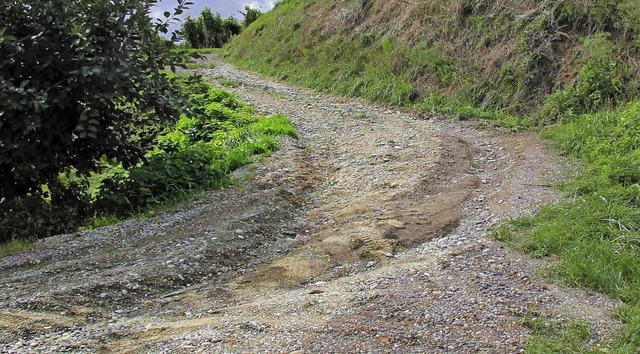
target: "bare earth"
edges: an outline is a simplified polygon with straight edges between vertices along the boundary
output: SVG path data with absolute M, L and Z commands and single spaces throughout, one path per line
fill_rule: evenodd
M 507 249 L 487 232 L 505 218 L 531 213 L 542 204 L 557 200 L 559 195 L 548 187 L 572 171 L 567 162 L 549 152 L 534 133 L 511 134 L 471 122 L 452 122 L 442 118 L 427 119 L 419 113 L 375 106 L 363 101 L 332 97 L 256 77 L 219 62 L 217 68 L 199 70 L 215 84 L 230 80 L 240 85 L 231 89 L 265 115 L 282 113 L 290 117 L 302 137 L 299 141 L 285 140 L 280 151 L 236 172 L 238 182 L 234 188 L 204 194 L 196 200 L 149 219 L 130 221 L 84 233 L 58 236 L 43 240 L 32 250 L 0 259 L 0 352 L 84 352 L 347 353 L 515 353 L 523 351 L 529 331 L 522 321 L 527 315 L 592 321 L 594 342 L 619 326 L 610 314 L 620 304 L 592 292 L 555 285 L 540 275 L 553 260 L 535 261 Z

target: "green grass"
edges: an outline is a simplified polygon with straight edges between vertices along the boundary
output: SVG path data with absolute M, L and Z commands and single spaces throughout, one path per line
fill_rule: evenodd
M 12 240 L 12 241 L 0 244 L 0 258 L 9 255 L 21 252 L 30 248 L 33 247 L 33 242 L 26 240 Z
M 352 39 L 337 35 L 319 43 L 312 49 L 296 49 L 303 46 L 304 37 L 298 34 L 259 33 L 254 40 L 273 44 L 265 49 L 262 44 L 246 47 L 241 43 L 233 43 L 227 49 L 226 56 L 237 66 L 313 88 L 319 91 L 350 97 L 363 97 L 371 101 L 409 107 L 436 114 L 444 114 L 456 119 L 476 119 L 491 120 L 496 124 L 507 127 L 514 131 L 532 128 L 534 124 L 532 119 L 509 113 L 506 109 L 501 110 L 480 106 L 470 101 L 466 95 L 459 96 L 429 94 L 425 96 L 417 89 L 414 78 L 425 73 L 434 81 L 443 87 L 463 84 L 469 80 L 466 74 L 456 71 L 455 61 L 442 54 L 435 48 L 421 45 L 417 48 L 411 48 L 399 41 L 373 36 L 369 39 L 356 42 Z M 273 15 L 268 13 L 260 21 L 268 23 Z M 275 40 L 280 34 L 285 40 Z M 278 28 L 287 28 L 285 24 Z
M 221 81 L 221 85 L 222 85 L 226 87 L 236 88 L 240 86 L 239 85 L 236 81 L 230 80 L 223 80 L 225 81 Z
M 526 316 L 522 324 L 531 331 L 532 335 L 527 341 L 526 352 L 532 354 L 539 354 L 560 353 L 573 354 L 604 353 L 604 351 L 590 348 L 588 344 L 592 329 L 588 322 L 577 320 L 560 320 L 553 318 L 530 316 Z
M 79 228 L 79 231 L 87 231 L 106 226 L 112 225 L 122 221 L 122 218 L 114 216 L 101 215 L 103 216 L 96 216 L 90 220 L 87 224 Z
M 507 0 L 506 5 L 488 4 L 484 7 L 468 1 L 458 9 L 451 8 L 451 1 L 433 0 L 424 2 L 415 15 L 401 24 L 393 23 L 392 16 L 368 22 L 368 16 L 382 16 L 367 11 L 364 2 L 346 2 L 339 5 L 344 14 L 344 21 L 335 23 L 330 20 L 336 4 L 328 0 L 282 1 L 225 47 L 225 57 L 238 66 L 318 90 L 348 97 L 362 97 L 371 101 L 414 108 L 459 119 L 482 119 L 515 131 L 530 128 L 565 115 L 616 106 L 638 96 L 638 74 L 634 64 L 638 57 L 629 30 L 638 30 L 640 8 L 634 0 L 614 1 L 566 1 L 556 5 L 552 2 L 521 2 Z M 563 33 L 564 39 L 552 38 L 552 33 Z M 593 21 L 587 32 L 583 26 L 586 21 Z M 551 51 L 545 43 L 558 43 Z M 598 15 L 608 20 L 598 23 Z
M 505 127 L 514 132 L 531 129 L 536 126 L 535 119 L 530 117 L 511 114 L 503 111 L 481 108 L 463 99 L 454 99 L 449 97 L 438 95 L 431 95 L 415 106 L 419 110 L 435 114 L 442 114 L 460 120 L 477 119 L 491 121 L 500 126 Z
M 190 54 L 200 54 L 204 55 L 213 53 L 214 52 L 221 52 L 221 49 L 217 48 L 191 48 L 189 49 L 176 49 L 176 51 L 182 52 L 189 55 Z
M 198 69 L 202 68 L 207 69 L 213 69 L 217 66 L 213 63 L 188 63 L 186 66 L 187 69 Z
M 595 114 L 584 114 L 577 117 L 571 122 L 546 129 L 543 134 L 552 140 L 561 152 L 580 158 L 586 164 L 584 174 L 563 187 L 569 196 L 569 201 L 543 207 L 536 216 L 516 219 L 494 230 L 494 237 L 535 257 L 560 256 L 561 264 L 551 270 L 569 285 L 590 288 L 621 300 L 629 306 L 619 313 L 620 318 L 626 326 L 620 337 L 606 343 L 614 353 L 640 353 L 640 138 L 640 100 L 620 108 Z

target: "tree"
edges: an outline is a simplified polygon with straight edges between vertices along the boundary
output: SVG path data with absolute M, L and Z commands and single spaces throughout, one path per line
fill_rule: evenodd
M 218 12 L 214 15 L 212 14 L 211 9 L 207 7 L 202 11 L 200 19 L 201 19 L 203 24 L 205 37 L 204 42 L 204 46 L 209 47 L 216 48 L 220 48 L 225 44 L 227 40 L 224 32 L 223 21 Z
M 240 34 L 242 30 L 242 27 L 235 18 L 231 17 L 229 17 L 223 21 L 223 25 L 225 32 L 226 36 L 226 40 L 225 42 L 229 41 L 229 40 L 232 36 Z
M 256 9 L 252 9 L 249 5 L 245 6 L 245 12 L 238 11 L 244 16 L 242 23 L 243 27 L 246 28 L 249 26 L 263 14 L 260 11 Z
M 231 37 L 238 34 L 242 31 L 242 27 L 237 20 L 232 17 L 223 20 L 217 11 L 214 15 L 208 7 L 201 12 L 201 16 L 195 19 L 189 17 L 183 22 L 181 31 L 184 35 L 186 41 L 191 48 L 220 48 L 229 41 Z
M 136 164 L 142 156 L 145 146 L 154 136 L 154 127 L 177 116 L 174 92 L 169 78 L 160 71 L 182 64 L 183 56 L 169 50 L 158 34 L 168 32 L 168 23 L 191 3 L 186 0 L 179 0 L 173 14 L 164 12 L 165 19 L 152 23 L 149 13 L 156 0 L 123 0 L 101 1 L 69 0 L 10 0 L 0 3 L 0 206 L 13 200 L 42 193 L 42 184 L 55 184 L 59 174 L 71 168 L 83 174 L 94 169 L 101 158 L 117 159 L 126 166 Z
M 201 19 L 198 19 L 195 20 L 188 15 L 186 19 L 182 25 L 182 30 L 181 30 L 184 35 L 185 39 L 191 48 L 201 48 L 205 47 L 204 42 L 204 32 Z

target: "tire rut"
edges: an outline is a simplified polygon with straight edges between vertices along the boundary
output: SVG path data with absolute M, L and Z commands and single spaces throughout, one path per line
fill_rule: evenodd
M 322 95 L 239 71 L 213 58 L 218 67 L 198 71 L 218 86 L 235 92 L 262 113 L 288 115 L 301 135 L 301 141 L 286 139 L 277 153 L 235 173 L 242 182 L 235 189 L 210 193 L 179 211 L 79 235 L 63 235 L 43 243 L 35 250 L 1 261 L 5 295 L 0 301 L 9 310 L 0 312 L 1 351 L 13 352 L 210 352 L 233 353 L 260 352 L 362 352 L 512 353 L 523 351 L 529 331 L 522 319 L 529 314 L 584 319 L 594 323 L 593 337 L 602 337 L 618 325 L 609 316 L 618 303 L 588 292 L 551 285 L 534 275 L 547 264 L 510 252 L 487 236 L 487 231 L 503 219 L 534 211 L 538 205 L 559 199 L 556 193 L 547 189 L 532 190 L 524 185 L 558 182 L 566 163 L 548 153 L 534 134 L 506 135 L 498 129 L 479 130 L 472 122 L 452 122 L 442 119 L 423 119 L 423 113 L 373 105 L 363 101 Z M 63 273 L 53 276 L 59 297 L 51 309 L 38 305 L 53 287 L 37 281 L 57 269 Z M 74 280 L 73 267 L 55 268 L 59 261 L 76 262 L 85 280 Z M 137 247 L 110 249 L 109 241 Z M 33 260 L 47 259 L 41 270 L 33 267 Z M 236 81 L 238 88 L 222 87 L 222 81 Z M 22 310 L 17 304 L 30 300 L 34 305 Z M 125 264 L 142 264 L 135 272 Z M 84 269 L 81 263 L 92 262 L 92 269 Z M 35 326 L 41 320 L 52 325 Z

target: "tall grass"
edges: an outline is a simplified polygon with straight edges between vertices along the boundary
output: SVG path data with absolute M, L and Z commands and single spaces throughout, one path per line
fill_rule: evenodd
M 639 29 L 637 16 L 640 12 L 638 1 L 523 1 L 508 0 L 499 4 L 464 1 L 431 0 L 422 2 L 384 4 L 379 1 L 290 1 L 282 1 L 271 11 L 260 18 L 225 48 L 225 55 L 237 66 L 335 94 L 361 97 L 377 102 L 406 106 L 459 118 L 490 119 L 515 130 L 532 126 L 538 115 L 542 109 L 543 123 L 565 112 L 580 114 L 637 98 L 638 71 L 634 69 L 638 59 L 638 52 L 632 34 Z M 395 16 L 404 16 L 402 24 L 393 20 Z

